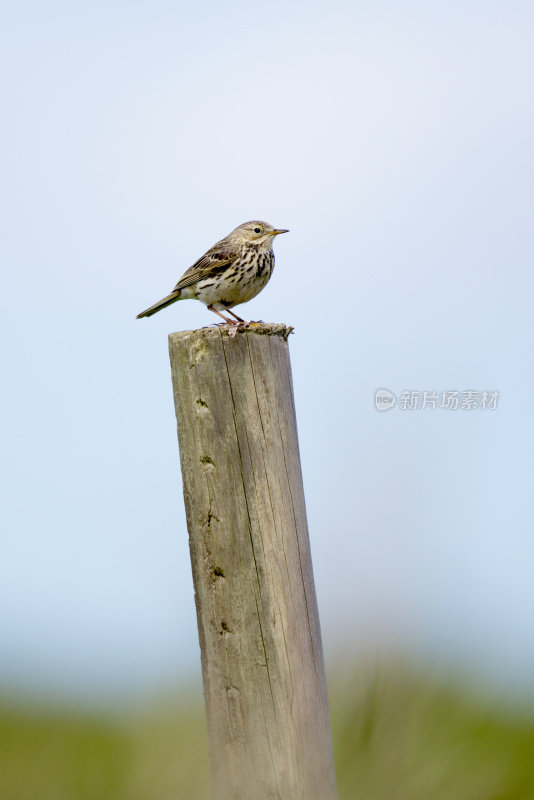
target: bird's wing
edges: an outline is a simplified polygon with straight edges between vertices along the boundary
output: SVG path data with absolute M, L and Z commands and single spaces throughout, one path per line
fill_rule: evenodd
M 221 272 L 231 263 L 237 258 L 237 252 L 215 246 L 207 252 L 185 272 L 176 285 L 173 291 L 180 290 L 199 281 Z

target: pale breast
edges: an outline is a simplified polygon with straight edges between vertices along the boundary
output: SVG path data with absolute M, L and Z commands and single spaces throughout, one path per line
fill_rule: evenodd
M 271 276 L 274 266 L 274 254 L 254 251 L 245 253 L 242 258 L 237 260 L 224 271 L 216 275 L 210 275 L 198 282 L 194 287 L 195 297 L 208 305 L 212 304 L 228 308 L 246 302 L 254 297 L 264 288 Z

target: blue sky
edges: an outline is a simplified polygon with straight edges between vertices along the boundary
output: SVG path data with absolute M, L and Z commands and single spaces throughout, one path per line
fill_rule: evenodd
M 242 311 L 246 316 L 295 325 L 290 344 L 313 557 L 327 660 L 333 664 L 340 653 L 387 652 L 392 646 L 452 668 L 460 666 L 504 688 L 531 686 L 534 658 L 532 633 L 532 381 L 533 8 L 524 2 L 434 2 L 233 4 L 11 2 L 3 5 L 0 29 L 1 155 L 2 338 L 5 382 L 2 394 L 3 556 L 0 566 L 0 624 L 4 685 L 84 695 L 153 688 L 176 676 L 199 676 L 199 659 L 166 340 L 167 332 L 212 324 L 212 315 L 196 302 L 180 303 L 148 320 L 135 321 L 135 314 L 168 292 L 185 269 L 209 246 L 246 219 L 261 218 L 292 232 L 276 241 L 277 266 L 270 285 Z M 497 411 L 375 411 L 376 388 L 403 390 L 500 390 Z

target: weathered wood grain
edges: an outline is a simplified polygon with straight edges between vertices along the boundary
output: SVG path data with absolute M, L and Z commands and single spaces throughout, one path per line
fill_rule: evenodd
M 217 800 L 335 800 L 336 792 L 321 640 L 304 500 L 287 338 L 289 331 L 284 325 L 259 325 L 243 330 L 225 326 L 171 334 L 169 342 L 185 501 L 194 583 L 211 756 L 213 797 Z

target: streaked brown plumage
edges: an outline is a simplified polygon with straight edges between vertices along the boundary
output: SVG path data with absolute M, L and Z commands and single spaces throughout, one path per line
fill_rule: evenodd
M 148 317 L 179 300 L 186 299 L 197 299 L 206 304 L 208 309 L 219 315 L 226 322 L 236 324 L 244 321 L 229 309 L 255 297 L 266 286 L 274 268 L 273 238 L 277 235 L 288 231 L 284 229 L 276 229 L 264 221 L 250 221 L 239 226 L 226 237 L 218 242 L 184 273 L 170 294 L 139 314 L 137 318 Z M 236 319 L 230 319 L 220 312 L 226 309 Z

